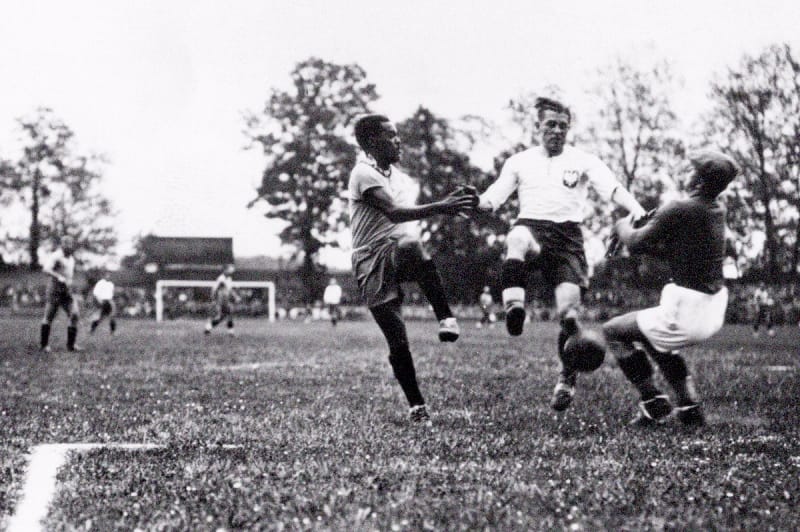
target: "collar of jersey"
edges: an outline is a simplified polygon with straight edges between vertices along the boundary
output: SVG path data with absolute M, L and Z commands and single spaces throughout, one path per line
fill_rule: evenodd
M 385 178 L 390 178 L 392 174 L 392 166 L 390 165 L 388 172 L 385 171 L 380 168 L 374 158 L 368 155 L 359 158 L 358 162 L 365 164 L 373 168 Z

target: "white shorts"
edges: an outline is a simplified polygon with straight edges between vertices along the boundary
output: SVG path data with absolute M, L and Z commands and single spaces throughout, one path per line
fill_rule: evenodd
M 639 311 L 636 318 L 639 329 L 658 351 L 669 352 L 708 339 L 720 330 L 723 325 L 728 298 L 728 290 L 724 287 L 715 294 L 707 294 L 670 283 L 663 288 L 660 299 L 659 306 Z

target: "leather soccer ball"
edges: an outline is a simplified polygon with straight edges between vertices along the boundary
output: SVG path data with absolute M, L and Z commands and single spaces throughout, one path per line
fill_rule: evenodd
M 564 346 L 564 360 L 567 365 L 581 372 L 591 372 L 599 368 L 603 363 L 607 349 L 607 344 L 602 334 L 591 330 L 583 330 L 583 329 L 568 338 Z

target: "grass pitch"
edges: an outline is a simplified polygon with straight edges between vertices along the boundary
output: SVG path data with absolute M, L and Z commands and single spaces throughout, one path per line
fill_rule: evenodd
M 433 429 L 408 425 L 405 401 L 386 361 L 387 349 L 376 325 L 366 322 L 298 324 L 239 320 L 237 337 L 227 337 L 221 328 L 205 338 L 200 322 L 121 321 L 118 334 L 111 339 L 106 330 L 78 338 L 86 352 L 65 352 L 63 315 L 55 325 L 50 356 L 37 353 L 38 322 L 34 319 L 0 319 L 0 524 L 9 517 L 19 499 L 30 448 L 36 444 L 73 442 L 156 443 L 161 449 L 137 452 L 106 448 L 73 455 L 58 473 L 58 491 L 44 523 L 53 530 L 414 529 L 800 529 L 800 405 L 800 330 L 785 328 L 775 337 L 752 338 L 748 327 L 728 327 L 701 349 L 685 350 L 704 400 L 710 425 L 701 431 L 685 430 L 674 421 L 653 431 L 625 427 L 635 410 L 635 393 L 612 362 L 581 379 L 573 408 L 557 415 L 547 406 L 558 369 L 554 351 L 556 324 L 531 323 L 521 338 L 508 338 L 502 325 L 478 330 L 466 322 L 457 344 L 438 344 L 434 322 L 410 322 L 410 336 L 421 385 L 433 413 Z

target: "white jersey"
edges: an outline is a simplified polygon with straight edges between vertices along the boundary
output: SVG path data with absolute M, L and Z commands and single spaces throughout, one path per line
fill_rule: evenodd
M 95 285 L 93 289 L 93 296 L 99 301 L 111 301 L 113 298 L 114 290 L 114 286 L 113 282 L 104 279 L 100 279 Z
M 520 207 L 519 218 L 559 222 L 582 222 L 588 210 L 588 185 L 592 186 L 602 199 L 609 201 L 620 184 L 606 164 L 597 157 L 574 147 L 565 146 L 561 155 L 549 158 L 543 146 L 537 146 L 511 156 L 505 163 L 497 180 L 481 195 L 481 199 L 489 202 L 494 210 L 500 207 L 514 191 L 518 191 Z
M 73 281 L 75 269 L 75 260 L 74 255 L 67 257 L 64 254 L 63 250 L 59 248 L 50 256 L 44 268 L 45 272 L 58 274 L 63 279 L 56 279 L 59 280 L 63 280 L 67 285 L 71 285 Z
M 342 291 L 341 287 L 337 284 L 332 284 L 327 286 L 324 292 L 323 299 L 324 303 L 328 305 L 336 305 L 340 304 L 341 299 L 342 295 Z

